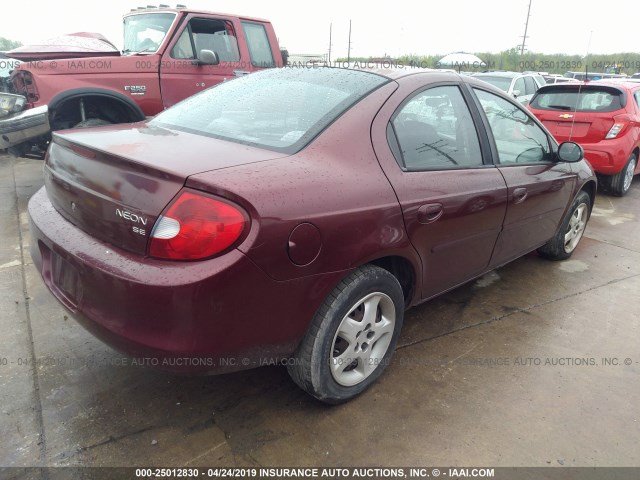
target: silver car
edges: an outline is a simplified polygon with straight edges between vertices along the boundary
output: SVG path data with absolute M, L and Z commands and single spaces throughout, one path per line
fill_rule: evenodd
M 516 98 L 519 102 L 526 106 L 529 102 L 536 91 L 546 83 L 544 79 L 541 75 L 533 73 L 522 73 L 506 71 L 490 71 L 473 74 L 473 76 L 479 79 L 491 84 Z

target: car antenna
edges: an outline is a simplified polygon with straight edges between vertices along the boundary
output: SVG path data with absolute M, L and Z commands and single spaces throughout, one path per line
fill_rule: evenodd
M 591 29 L 585 56 L 585 75 L 584 82 L 581 82 L 578 88 L 578 93 L 574 110 L 574 114 L 572 120 L 571 128 L 570 130 L 569 141 L 573 140 L 572 139 L 576 118 L 578 102 L 580 101 L 581 94 L 581 90 L 584 83 L 588 82 L 588 64 L 587 59 L 589 55 L 590 50 L 590 46 L 593 32 Z

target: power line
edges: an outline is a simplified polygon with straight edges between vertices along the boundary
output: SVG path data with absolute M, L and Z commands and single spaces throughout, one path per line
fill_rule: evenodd
M 329 64 L 331 62 L 331 58 L 332 40 L 332 23 L 330 23 L 329 34 L 329 42 L 328 59 Z
M 349 28 L 348 47 L 348 54 L 347 63 L 351 62 L 350 61 L 351 42 L 351 19 L 349 22 Z

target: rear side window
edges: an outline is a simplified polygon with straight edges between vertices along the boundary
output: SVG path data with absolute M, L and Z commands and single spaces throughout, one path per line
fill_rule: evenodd
M 612 112 L 623 108 L 622 101 L 622 95 L 619 91 L 612 89 L 599 89 L 591 86 L 582 88 L 556 88 L 545 91 L 540 91 L 531 104 L 533 108 L 542 110 L 590 112 Z
M 426 90 L 417 94 L 401 107 L 400 111 L 394 115 L 392 123 L 400 148 L 401 157 L 398 161 L 404 169 L 410 171 L 473 167 L 480 167 L 483 162 L 477 133 L 470 112 L 458 87 L 454 86 L 441 86 Z
M 266 68 L 275 66 L 270 44 L 268 38 L 264 25 L 255 23 L 243 22 L 242 24 L 248 46 L 251 59 L 251 63 L 253 66 Z

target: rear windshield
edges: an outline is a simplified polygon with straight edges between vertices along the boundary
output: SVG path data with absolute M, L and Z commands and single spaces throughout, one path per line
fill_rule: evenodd
M 475 76 L 479 79 L 488 83 L 506 92 L 509 90 L 512 80 L 511 78 L 505 77 L 487 76 L 481 75 L 483 76 Z
M 531 102 L 531 108 L 543 110 L 588 112 L 612 112 L 623 108 L 623 99 L 622 93 L 614 89 L 600 89 L 592 87 L 585 87 L 581 88 L 571 87 L 572 88 L 553 89 L 545 91 L 541 89 Z
M 351 106 L 373 90 L 388 82 L 387 78 L 372 73 L 342 69 L 324 68 L 299 69 L 295 67 L 263 71 L 225 82 L 185 100 L 155 117 L 151 123 L 231 141 L 288 153 L 294 153 L 306 146 L 315 136 Z

